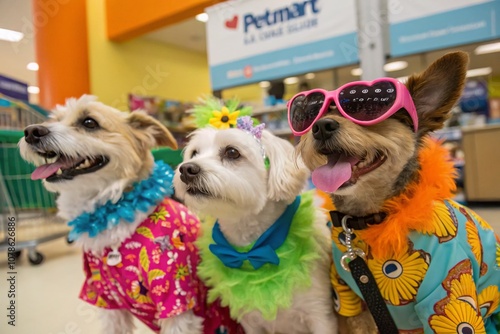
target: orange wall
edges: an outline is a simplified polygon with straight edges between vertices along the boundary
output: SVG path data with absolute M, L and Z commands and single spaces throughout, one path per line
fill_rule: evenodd
M 179 22 L 185 19 L 193 17 L 198 14 L 203 12 L 205 8 L 222 1 L 223 0 L 138 0 L 106 0 L 106 8 L 107 34 L 108 38 L 114 41 L 125 41 L 162 27 Z
M 86 0 L 71 0 L 60 3 L 56 1 L 50 2 L 43 0 L 33 0 L 34 20 L 36 24 L 35 41 L 36 58 L 39 65 L 38 82 L 40 89 L 39 104 L 51 110 L 57 104 L 63 104 L 68 97 L 79 96 L 90 91 L 88 58 Z

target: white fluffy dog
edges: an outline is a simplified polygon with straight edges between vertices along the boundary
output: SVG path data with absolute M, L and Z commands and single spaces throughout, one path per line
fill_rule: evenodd
M 232 247 L 241 252 L 246 251 L 265 233 L 294 201 L 306 184 L 308 172 L 294 162 L 294 145 L 264 130 L 259 141 L 248 132 L 235 128 L 223 130 L 205 128 L 194 131 L 185 150 L 183 162 L 176 171 L 174 182 L 177 197 L 196 213 L 216 218 L 223 236 Z M 256 269 L 251 260 L 241 264 L 226 266 L 211 251 L 214 241 L 210 236 L 215 224 L 203 223 L 199 244 L 202 262 L 197 272 L 210 288 L 209 298 L 221 298 L 222 304 L 229 306 L 232 316 L 240 320 L 247 334 L 260 333 L 304 333 L 325 334 L 337 332 L 337 321 L 333 309 L 332 294 L 329 278 L 330 260 L 329 233 L 324 215 L 316 209 L 311 209 L 310 221 L 299 221 L 293 220 L 287 238 L 291 238 L 294 230 L 309 226 L 311 235 L 301 235 L 302 240 L 282 253 L 279 247 L 276 252 L 279 258 L 279 264 L 267 263 Z M 313 243 L 315 256 L 312 260 L 302 253 L 301 244 Z M 298 268 L 302 273 L 280 274 L 286 266 Z M 302 274 L 307 276 L 302 283 L 293 280 Z M 285 249 L 286 240 L 281 247 Z M 268 159 L 269 167 L 264 163 Z M 303 195 L 301 207 L 305 201 Z M 277 296 L 278 290 L 284 290 Z
M 142 210 L 134 208 L 133 217 L 127 221 L 122 218 L 93 235 L 89 232 L 81 234 L 77 241 L 83 246 L 86 269 L 90 265 L 84 286 L 95 284 L 103 294 L 90 290 L 83 294 L 83 299 L 106 309 L 102 311 L 104 322 L 103 334 L 127 334 L 133 329 L 132 316 L 147 318 L 146 324 L 156 331 L 165 334 L 196 334 L 207 333 L 204 316 L 196 316 L 193 304 L 204 302 L 203 296 L 185 296 L 193 302 L 184 307 L 181 300 L 183 296 L 182 284 L 198 284 L 195 271 L 197 252 L 192 243 L 196 237 L 197 221 L 184 206 L 166 197 L 160 205 L 142 206 Z M 25 137 L 20 142 L 21 155 L 38 166 L 32 175 L 33 179 L 42 179 L 47 189 L 60 194 L 57 201 L 60 216 L 69 221 L 94 212 L 107 203 L 111 206 L 119 202 L 143 180 L 150 180 L 154 183 L 167 176 L 168 172 L 153 180 L 151 175 L 156 169 L 150 149 L 157 146 L 177 147 L 176 141 L 164 126 L 154 119 L 141 112 L 125 113 L 98 102 L 91 96 L 83 96 L 79 99 L 68 99 L 66 106 L 57 106 L 48 122 L 26 128 Z M 167 265 L 175 264 L 177 254 L 180 258 L 185 255 L 194 269 L 182 266 L 184 271 L 175 273 L 183 280 L 177 280 L 169 285 L 157 285 L 162 276 L 167 276 Z M 172 228 L 177 223 L 181 236 L 154 234 Z M 174 310 L 168 314 L 164 313 L 167 300 L 174 304 Z M 139 232 L 142 243 L 128 240 Z M 116 292 L 110 290 L 112 285 L 126 284 Z M 130 255 L 134 248 L 141 249 L 140 256 Z M 116 250 L 120 251 L 119 260 L 110 256 Z M 166 296 L 160 303 L 154 303 L 163 292 Z M 170 180 L 162 184 L 167 188 L 174 172 L 170 169 Z M 144 227 L 143 221 L 153 221 L 150 227 Z M 131 282 L 135 274 L 139 274 L 140 280 Z M 125 268 L 126 261 L 134 264 Z M 121 266 L 125 271 L 114 271 Z M 162 206 L 166 211 L 158 211 Z M 78 226 L 84 230 L 87 226 Z

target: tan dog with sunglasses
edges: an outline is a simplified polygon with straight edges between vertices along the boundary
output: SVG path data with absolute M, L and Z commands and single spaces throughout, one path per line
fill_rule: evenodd
M 320 189 L 329 193 L 338 211 L 331 211 L 334 267 L 331 277 L 336 294 L 336 309 L 343 316 L 359 315 L 366 300 L 381 333 L 497 333 L 499 327 L 500 279 L 500 242 L 489 225 L 471 210 L 453 201 L 455 171 L 445 149 L 437 142 L 430 139 L 429 133 L 442 127 L 464 86 L 468 56 L 461 52 L 446 54 L 421 74 L 411 76 L 405 85 L 389 78 L 347 84 L 334 91 L 314 90 L 297 94 L 289 104 L 289 121 L 294 134 L 302 136 L 297 151 L 311 171 L 314 184 Z M 372 304 L 376 294 L 381 298 Z

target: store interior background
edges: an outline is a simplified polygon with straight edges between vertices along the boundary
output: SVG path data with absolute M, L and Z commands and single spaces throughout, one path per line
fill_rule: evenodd
M 106 31 L 105 0 L 86 0 L 87 15 L 88 63 L 90 93 L 97 96 L 100 101 L 122 110 L 130 109 L 129 94 L 135 95 L 139 101 L 154 104 L 149 110 L 167 124 L 182 145 L 187 134 L 193 130 L 192 121 L 186 111 L 203 95 L 212 93 L 207 55 L 205 24 L 192 17 L 120 43 L 109 41 Z M 459 104 L 450 127 L 438 133 L 438 137 L 445 139 L 462 173 L 469 168 L 470 195 L 463 189 L 466 185 L 462 179 L 457 199 L 472 206 L 500 233 L 500 152 L 497 147 L 500 142 L 500 48 L 495 53 L 477 54 L 477 48 L 483 44 L 500 43 L 500 39 L 488 41 L 397 58 L 388 59 L 387 63 L 406 62 L 404 68 L 386 72 L 387 76 L 402 79 L 422 70 L 446 52 L 460 50 L 468 52 L 470 57 L 469 72 L 469 84 L 488 90 L 486 98 L 483 91 L 478 91 L 478 99 L 461 107 L 472 108 L 475 112 L 463 112 Z M 80 251 L 60 240 L 40 245 L 39 250 L 44 253 L 46 261 L 39 266 L 32 266 L 21 257 L 19 270 L 23 273 L 19 283 L 19 299 L 20 311 L 18 333 L 97 333 L 100 329 L 96 311 L 79 301 L 76 297 L 82 282 Z M 25 82 L 30 86 L 30 103 L 41 104 L 40 94 L 44 88 L 39 81 L 37 70 L 27 69 L 30 63 L 43 63 L 37 60 L 34 31 L 36 23 L 33 19 L 32 0 L 0 0 L 0 28 L 26 32 L 22 42 L 0 41 L 0 74 Z M 268 128 L 287 139 L 294 140 L 287 126 L 284 105 L 268 106 L 269 80 L 244 86 L 226 89 L 221 92 L 223 98 L 238 97 L 242 103 L 253 105 L 255 114 L 268 124 Z M 274 79 L 285 83 L 285 100 L 298 92 L 304 83 L 311 88 L 333 89 L 342 84 L 360 79 L 358 63 L 311 73 L 302 73 L 292 77 Z M 5 269 L 6 261 L 4 254 L 0 252 L 0 269 Z M 57 51 L 64 57 L 66 45 L 57 45 Z M 138 333 L 148 333 L 147 329 L 138 323 Z M 59 6 L 68 1 L 51 0 Z M 0 326 L 2 334 L 6 328 L 3 320 Z M 484 107 L 481 103 L 485 98 L 489 102 Z M 47 110 L 54 106 L 42 104 Z M 0 301 L 0 308 L 4 310 L 4 304 Z M 49 20 L 52 13 L 46 12 Z M 464 135 L 467 140 L 464 147 Z

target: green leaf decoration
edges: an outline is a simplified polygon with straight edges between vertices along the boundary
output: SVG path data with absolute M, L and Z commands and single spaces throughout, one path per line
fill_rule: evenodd
M 138 227 L 136 231 L 137 233 L 142 235 L 149 239 L 154 239 L 154 236 L 149 228 L 145 227 Z
M 148 280 L 151 285 L 151 283 L 152 281 L 157 278 L 161 278 L 161 277 L 165 276 L 165 272 L 161 270 L 157 269 L 153 269 L 155 270 L 151 270 L 148 274 Z
M 225 106 L 231 113 L 239 109 L 239 113 L 238 117 L 245 116 L 252 116 L 252 106 L 241 106 L 239 99 L 235 98 L 229 99 L 225 101 L 211 95 L 207 95 L 199 98 L 200 104 L 195 105 L 192 110 L 195 119 L 195 123 L 198 128 L 203 128 L 209 125 L 209 121 L 213 116 L 213 111 L 220 111 Z
M 146 248 L 147 247 L 142 247 L 140 252 L 139 257 L 140 264 L 142 267 L 146 272 L 149 271 L 149 267 L 150 263 Z
M 215 110 L 220 111 L 223 105 L 221 101 L 215 97 L 211 96 L 205 96 L 200 99 L 201 104 L 195 105 L 193 109 L 193 114 L 195 118 L 195 123 L 198 128 L 202 128 L 208 125 L 211 117 L 212 119 L 212 112 Z
M 226 106 L 230 112 L 233 112 L 237 110 L 239 105 L 239 101 L 236 99 L 231 99 L 227 101 L 226 102 L 225 104 Z

